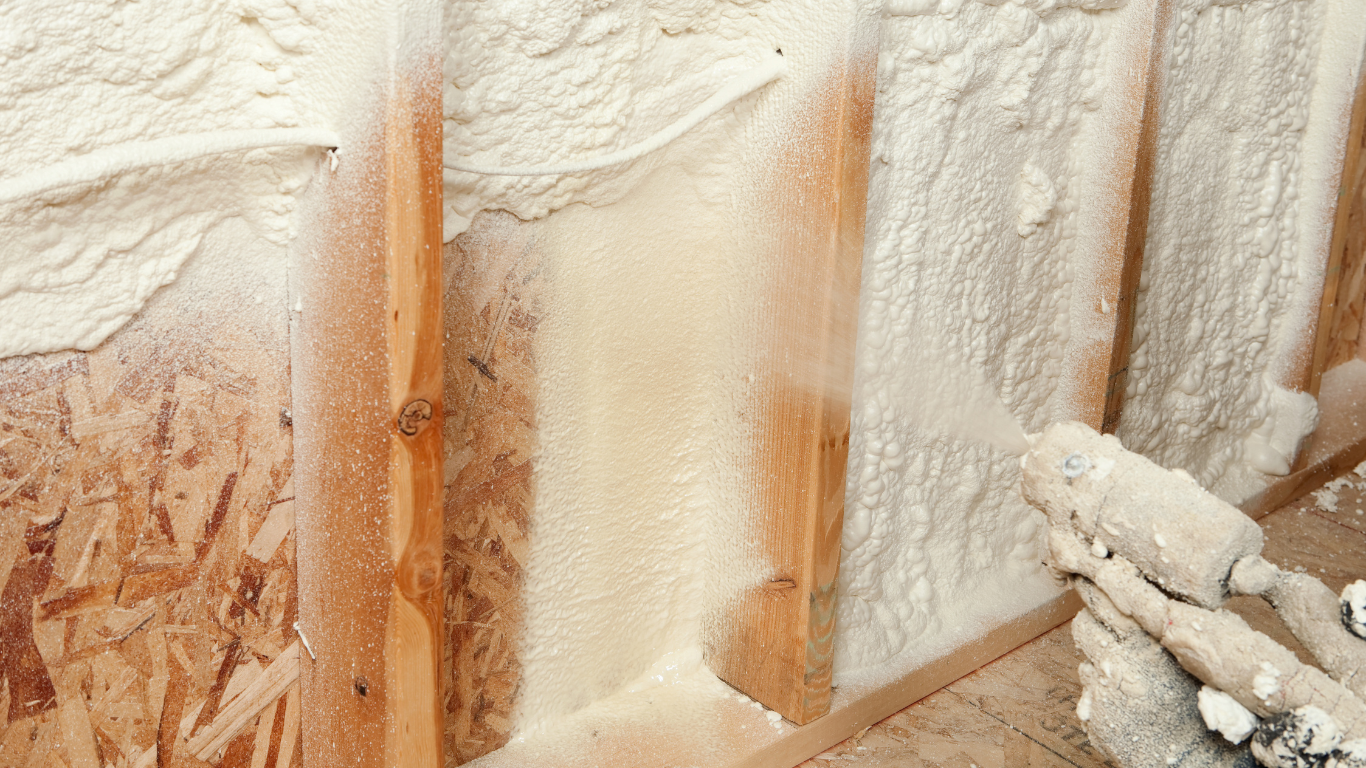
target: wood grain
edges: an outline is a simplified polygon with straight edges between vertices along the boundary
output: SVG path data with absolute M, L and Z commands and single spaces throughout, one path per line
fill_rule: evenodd
M 1352 115 L 1333 232 L 1309 391 L 1317 397 L 1324 372 L 1360 355 L 1363 348 L 1360 340 L 1363 322 L 1366 318 L 1366 72 L 1358 86 Z
M 781 227 L 767 273 L 775 275 L 757 334 L 765 350 L 755 375 L 759 424 L 751 455 L 750 480 L 757 493 L 758 515 L 749 533 L 774 570 L 770 582 L 749 592 L 737 609 L 708 634 L 704 649 L 707 664 L 718 676 L 799 725 L 820 717 L 829 709 L 836 590 L 849 436 L 854 344 L 860 280 L 876 58 L 871 54 L 850 58 L 822 89 L 812 108 L 811 133 L 793 139 L 776 175 L 782 179 L 773 215 Z
M 928 768 L 942 766 L 975 766 L 985 768 L 1101 768 L 1101 761 L 1068 761 L 1018 728 L 981 710 L 964 697 L 946 689 L 937 692 L 857 735 L 800 764 L 799 768 L 853 768 L 893 766 L 897 768 Z
M 440 669 L 443 637 L 442 562 L 443 427 L 442 194 L 441 62 L 433 59 L 413 77 L 411 89 L 401 77 L 390 101 L 386 130 L 386 196 L 388 307 L 385 314 L 390 370 L 390 414 L 397 427 L 390 434 L 390 490 L 393 507 L 391 546 L 395 573 L 385 654 L 390 692 L 386 765 L 438 768 L 442 765 L 443 716 Z
M 522 625 L 522 573 L 528 558 L 530 521 L 533 513 L 535 460 L 538 444 L 536 413 L 538 378 L 535 340 L 542 316 L 542 263 L 533 238 L 534 226 L 503 212 L 478 215 L 469 230 L 446 247 L 446 401 L 445 573 L 446 577 L 445 747 L 447 765 L 458 765 L 503 746 L 510 736 L 521 671 L 517 641 Z
M 397 73 L 377 112 L 376 129 L 367 142 L 349 148 L 337 172 L 319 184 L 324 207 L 316 227 L 321 234 L 313 262 L 300 271 L 301 320 L 295 333 L 300 453 L 299 482 L 307 522 L 300 527 L 301 622 L 314 654 L 305 665 L 302 694 L 304 755 L 317 766 L 439 766 L 441 762 L 441 433 L 442 414 L 440 61 L 433 57 L 413 71 Z

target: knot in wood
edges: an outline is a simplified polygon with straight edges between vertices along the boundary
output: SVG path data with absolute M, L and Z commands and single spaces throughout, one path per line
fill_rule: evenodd
M 405 435 L 412 436 L 417 434 L 429 424 L 433 414 L 433 408 L 428 401 L 419 399 L 404 406 L 397 420 L 397 425 L 400 432 Z
M 431 594 L 440 586 L 441 572 L 441 562 L 439 558 L 415 553 L 404 561 L 397 574 L 399 587 L 405 596 L 412 600 L 421 600 Z
M 439 575 L 437 569 L 429 565 L 419 569 L 416 574 L 416 583 L 418 588 L 424 592 L 434 589 L 438 584 Z

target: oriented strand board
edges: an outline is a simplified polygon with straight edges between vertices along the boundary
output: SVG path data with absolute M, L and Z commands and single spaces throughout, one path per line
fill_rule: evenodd
M 535 407 L 537 399 L 536 332 L 543 314 L 541 264 L 533 236 L 535 224 L 522 224 L 509 214 L 494 213 L 477 216 L 471 229 L 445 248 L 446 327 L 450 332 L 445 351 L 446 458 L 444 565 L 446 582 L 445 693 L 445 758 L 448 765 L 458 765 L 503 746 L 509 737 L 520 674 L 517 636 L 522 625 L 521 575 L 527 561 L 530 520 L 533 511 L 535 454 L 538 445 Z
M 209 765 L 234 768 L 299 766 L 296 639 L 292 627 L 296 611 L 290 401 L 283 317 L 249 304 L 258 318 L 240 322 L 226 309 L 214 321 L 159 313 L 120 332 L 93 352 L 33 356 L 0 361 L 0 681 L 0 765 L 132 766 Z

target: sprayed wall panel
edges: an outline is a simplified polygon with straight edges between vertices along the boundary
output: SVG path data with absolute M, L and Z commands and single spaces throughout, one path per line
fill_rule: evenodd
M 1162 3 L 1134 1 L 1097 9 L 1067 2 L 1046 8 L 954 2 L 890 6 L 882 24 L 864 264 L 835 655 L 835 676 L 840 685 L 891 679 L 957 650 L 976 637 L 1056 598 L 1057 590 L 1039 564 L 1043 543 L 1041 517 L 1018 496 L 1017 456 L 1025 446 L 1024 434 L 1056 420 L 1082 420 L 1102 429 L 1117 404 L 1112 382 L 1123 374 L 1130 306 L 1143 246 L 1132 225 L 1146 214 L 1146 128 L 1151 122 L 1151 80 L 1166 25 Z
M 1326 0 L 1263 0 L 1234 7 L 1198 0 L 1173 2 L 1173 25 L 1143 277 L 1139 295 L 1125 413 L 1118 432 L 1126 446 L 1169 468 L 1182 468 L 1215 493 L 1235 503 L 1250 499 L 1293 467 L 1303 438 L 1313 430 L 1317 419 L 1312 369 L 1333 229 L 1342 181 L 1343 162 L 1366 31 L 1366 20 L 1355 3 Z

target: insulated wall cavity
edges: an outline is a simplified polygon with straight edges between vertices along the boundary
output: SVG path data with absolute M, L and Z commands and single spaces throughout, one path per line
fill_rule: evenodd
M 1098 419 L 1113 332 L 1118 268 L 1108 260 L 1122 239 L 1128 200 L 1115 194 L 1132 181 L 1135 115 L 1126 99 L 1146 64 L 1153 6 L 1148 3 L 1056 4 L 941 1 L 889 4 L 882 29 L 840 585 L 835 674 L 845 681 L 883 677 L 892 668 L 922 663 L 985 630 L 1040 605 L 1058 593 L 1040 566 L 1043 543 L 1041 518 L 1018 496 L 1018 454 L 1024 435 L 1060 419 Z M 1099 385 L 1084 384 L 1077 370 L 1100 364 Z
M 1262 489 L 1271 476 L 1288 474 L 1302 440 L 1316 425 L 1318 409 L 1306 389 L 1349 118 L 1362 53 L 1363 23 L 1359 5 L 1331 0 L 1266 0 L 1238 5 L 1182 0 L 1175 3 L 1168 72 L 1160 114 L 1156 169 L 1121 435 L 1127 446 L 1170 468 L 1181 468 L 1228 501 L 1242 502 Z
M 479 657 L 451 645 L 457 663 L 478 671 L 447 705 L 456 731 L 495 746 L 510 735 L 552 731 L 579 710 L 612 706 L 613 697 L 690 677 L 713 680 L 701 661 L 707 623 L 744 589 L 763 583 L 773 568 L 747 549 L 745 471 L 757 421 L 754 330 L 769 276 L 759 266 L 774 238 L 771 186 L 776 153 L 794 153 L 818 89 L 844 70 L 859 4 L 816 2 L 774 4 L 654 2 L 569 3 L 533 17 L 488 3 L 456 2 L 447 6 L 446 163 L 468 168 L 537 165 L 590 158 L 639 143 L 666 128 L 757 65 L 782 61 L 783 78 L 727 106 L 664 148 L 610 168 L 571 175 L 527 176 L 446 172 L 448 290 L 446 544 L 451 590 L 460 589 L 447 623 Z M 471 620 L 493 627 L 479 638 L 469 626 Z M 488 713 L 475 705 L 487 691 Z

